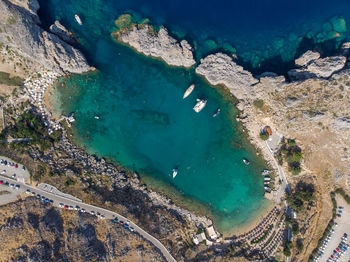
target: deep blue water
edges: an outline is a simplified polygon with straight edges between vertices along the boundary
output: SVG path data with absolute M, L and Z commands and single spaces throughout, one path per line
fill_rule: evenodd
M 86 147 L 89 152 L 114 159 L 131 170 L 137 171 L 145 181 L 172 195 L 178 195 L 196 203 L 203 213 L 211 213 L 219 230 L 227 231 L 251 221 L 267 203 L 263 198 L 263 182 L 260 172 L 264 165 L 247 142 L 235 117 L 237 112 L 230 100 L 195 74 L 193 69 L 172 68 L 159 61 L 139 55 L 129 48 L 116 43 L 111 37 L 111 32 L 116 29 L 113 21 L 122 13 L 132 13 L 137 20 L 148 18 L 157 26 L 164 25 L 175 35 L 186 38 L 194 47 L 197 60 L 206 54 L 218 50 L 237 53 L 240 63 L 256 72 L 262 72 L 268 70 L 285 72 L 295 55 L 309 48 L 320 48 L 324 52 L 332 52 L 347 36 L 348 30 L 338 25 L 342 32 L 334 31 L 334 21 L 347 21 L 348 1 L 337 1 L 337 6 L 327 1 L 318 1 L 317 5 L 300 1 L 253 1 L 187 1 L 140 1 L 136 0 L 122 1 L 92 0 L 42 0 L 40 16 L 46 28 L 57 19 L 75 34 L 80 43 L 76 45 L 87 57 L 90 64 L 98 68 L 97 72 L 62 79 L 57 90 L 57 110 L 66 113 L 75 111 L 76 119 L 73 130 L 76 142 Z M 209 99 L 206 108 L 197 115 L 192 109 L 197 97 Z M 189 98 L 182 100 L 183 93 L 191 83 L 196 83 L 196 88 Z M 175 180 L 170 173 L 173 167 L 179 167 L 179 173 Z M 84 26 L 79 26 L 74 19 L 75 12 L 79 14 Z M 212 114 L 219 106 L 223 111 L 216 119 Z M 252 164 L 246 167 L 242 162 L 243 157 L 250 159 Z M 330 20 L 336 16 L 344 16 L 341 20 Z
M 103 32 L 109 31 L 113 25 L 113 20 L 123 13 L 131 13 L 140 19 L 149 18 L 154 25 L 164 25 L 174 34 L 188 39 L 197 46 L 196 55 L 198 59 L 203 56 L 216 50 L 231 51 L 236 48 L 239 62 L 252 71 L 258 73 L 265 71 L 271 71 L 283 73 L 292 65 L 291 61 L 298 55 L 310 48 L 318 48 L 324 52 L 333 52 L 344 39 L 348 39 L 349 30 L 340 34 L 340 37 L 334 38 L 330 37 L 329 21 L 332 17 L 339 16 L 345 17 L 345 21 L 350 21 L 350 1 L 344 0 L 333 1 L 323 0 L 314 1 L 306 0 L 287 1 L 283 0 L 266 0 L 262 1 L 254 0 L 239 1 L 235 0 L 203 1 L 196 0 L 188 1 L 183 0 L 171 1 L 151 0 L 109 1 L 105 0 L 67 1 L 41 1 L 44 23 L 48 25 L 53 21 L 55 17 L 67 23 L 72 23 L 73 15 L 77 10 L 84 10 L 81 17 L 88 23 L 91 18 L 97 14 L 103 16 L 104 20 L 95 25 L 96 30 Z

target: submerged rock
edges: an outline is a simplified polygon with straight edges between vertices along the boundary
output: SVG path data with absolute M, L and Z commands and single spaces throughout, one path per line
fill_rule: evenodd
M 320 58 L 320 53 L 309 50 L 309 51 L 306 52 L 301 56 L 295 60 L 295 64 L 302 67 L 308 65 L 310 62 Z
M 254 90 L 252 86 L 259 81 L 253 77 L 251 73 L 243 69 L 243 67 L 238 65 L 233 61 L 231 57 L 222 53 L 217 53 L 208 56 L 201 60 L 200 64 L 195 70 L 197 74 L 202 75 L 206 78 L 209 83 L 213 85 L 225 85 L 237 99 L 243 99 L 254 96 Z
M 56 72 L 63 73 L 61 72 L 80 73 L 85 72 L 91 69 L 83 55 L 79 51 L 62 40 L 56 35 L 45 31 L 39 26 L 40 22 L 39 18 L 36 13 L 39 5 L 37 0 L 28 0 L 18 1 L 14 0 L 8 1 L 0 0 L 0 22 L 1 28 L 7 28 L 0 32 L 0 41 L 5 45 L 16 49 L 20 55 L 30 60 L 37 62 L 47 69 Z
M 117 40 L 126 44 L 134 48 L 139 52 L 147 56 L 150 56 L 162 59 L 168 64 L 173 66 L 192 67 L 195 63 L 192 52 L 192 48 L 186 40 L 182 40 L 180 43 L 175 39 L 168 35 L 168 31 L 162 26 L 159 31 L 155 31 L 153 27 L 147 24 L 141 25 L 133 25 L 129 28 L 125 30 L 119 30 L 113 33 Z

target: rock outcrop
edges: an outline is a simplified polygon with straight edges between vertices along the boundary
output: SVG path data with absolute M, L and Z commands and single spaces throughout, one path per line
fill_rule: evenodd
M 344 68 L 347 59 L 343 56 L 337 56 L 322 58 L 320 58 L 313 60 L 312 57 L 318 57 L 313 53 L 312 55 L 303 57 L 305 54 L 300 58 L 295 61 L 301 64 L 306 63 L 304 67 L 300 69 L 293 69 L 288 72 L 289 77 L 293 80 L 302 80 L 310 78 L 329 78 L 333 74 L 338 71 Z
M 75 41 L 73 37 L 73 36 L 72 32 L 71 32 L 64 27 L 60 22 L 56 20 L 55 23 L 50 26 L 50 31 L 59 37 L 64 41 L 68 43 L 74 43 Z
M 320 53 L 309 50 L 309 51 L 306 52 L 300 57 L 295 60 L 295 64 L 301 67 L 308 65 L 310 62 L 316 60 L 320 58 Z
M 112 34 L 117 40 L 126 44 L 133 48 L 137 51 L 147 56 L 150 56 L 164 60 L 168 64 L 172 66 L 190 67 L 194 65 L 195 63 L 192 52 L 192 48 L 186 40 L 182 40 L 180 43 L 175 39 L 173 37 L 169 36 L 168 32 L 165 28 L 161 27 L 157 33 L 153 28 L 153 27 L 147 24 L 141 25 L 132 25 L 131 29 L 124 30 L 120 30 Z
M 232 58 L 225 54 L 221 53 L 217 53 L 208 56 L 203 59 L 201 59 L 200 64 L 196 69 L 196 73 L 205 77 L 210 84 L 215 85 L 223 85 L 227 87 L 234 96 L 238 99 L 242 99 L 251 98 L 255 96 L 255 91 L 253 85 L 259 82 L 253 77 L 251 73 L 245 70 L 240 66 L 235 63 Z
M 40 26 L 40 21 L 36 12 L 39 7 L 38 0 L 25 0 L 21 1 L 17 0 L 0 0 L 0 41 L 3 45 L 15 49 L 22 57 L 40 64 L 46 69 L 61 73 L 67 72 L 70 73 L 80 73 L 85 72 L 91 69 L 83 55 L 76 49 L 65 42 L 56 35 L 43 30 Z

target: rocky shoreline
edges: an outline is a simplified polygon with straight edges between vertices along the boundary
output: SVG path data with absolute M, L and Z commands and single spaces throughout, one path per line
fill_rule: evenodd
M 131 24 L 129 27 L 117 30 L 111 34 L 117 40 L 133 48 L 138 52 L 148 56 L 161 59 L 171 66 L 185 67 L 187 68 L 192 67 L 196 63 L 193 57 L 192 48 L 189 43 L 185 40 L 178 42 L 177 40 L 170 36 L 166 28 L 162 27 L 157 32 L 151 25 L 145 24 Z

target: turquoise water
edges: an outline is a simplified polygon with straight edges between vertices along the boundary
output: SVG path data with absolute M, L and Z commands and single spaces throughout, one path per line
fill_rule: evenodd
M 327 1 L 319 1 L 317 6 L 296 0 L 291 7 L 286 1 L 266 1 L 265 6 L 254 1 L 221 1 L 215 5 L 200 1 L 137 1 L 77 0 L 71 1 L 47 0 L 41 2 L 40 16 L 46 28 L 57 18 L 69 29 L 73 31 L 79 40 L 79 47 L 99 71 L 83 75 L 75 75 L 62 80 L 58 88 L 58 109 L 64 113 L 75 112 L 76 118 L 74 129 L 76 141 L 90 152 L 116 160 L 129 169 L 137 171 L 143 179 L 167 193 L 173 195 L 175 190 L 181 200 L 196 201 L 196 207 L 201 213 L 210 214 L 214 217 L 216 224 L 221 231 L 228 231 L 252 220 L 268 203 L 263 197 L 263 182 L 260 172 L 265 166 L 256 156 L 253 149 L 247 142 L 235 118 L 236 110 L 224 95 L 207 84 L 190 70 L 169 67 L 160 61 L 142 56 L 112 40 L 110 34 L 114 29 L 114 19 L 123 13 L 130 12 L 140 19 L 147 16 L 157 25 L 165 24 L 175 34 L 186 37 L 196 48 L 197 59 L 214 50 L 236 50 L 240 62 L 258 72 L 274 68 L 287 68 L 292 58 L 303 49 L 317 46 L 324 47 L 323 51 L 332 50 L 347 37 L 347 29 L 334 39 L 328 36 L 335 30 L 329 20 L 336 15 L 346 15 L 341 13 L 349 3 L 344 0 L 334 7 Z M 193 111 L 196 98 L 208 99 L 208 105 L 198 114 Z M 182 100 L 183 92 L 192 83 L 197 84 L 194 91 L 188 99 Z M 83 19 L 84 26 L 78 26 L 74 20 L 75 12 Z M 178 167 L 179 173 L 174 180 L 170 174 L 173 167 Z M 211 117 L 219 106 L 223 112 L 216 118 Z M 250 159 L 252 164 L 246 167 L 242 162 L 243 157 Z

